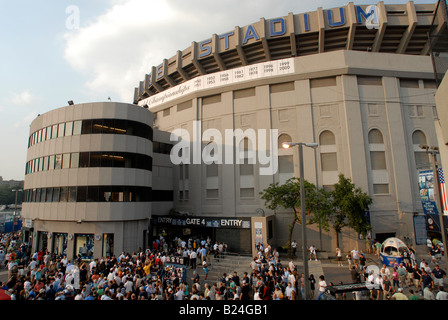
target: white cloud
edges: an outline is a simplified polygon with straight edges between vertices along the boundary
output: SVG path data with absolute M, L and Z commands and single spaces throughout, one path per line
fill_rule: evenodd
M 19 106 L 26 106 L 30 105 L 37 100 L 37 98 L 27 91 L 23 91 L 23 92 L 17 94 L 13 94 L 11 100 L 10 100 L 12 104 Z
M 242 26 L 259 21 L 260 17 L 271 18 L 286 15 L 299 7 L 296 0 L 287 0 L 280 2 L 269 0 L 248 1 L 234 0 L 227 0 L 223 6 L 223 2 L 198 0 L 113 0 L 111 8 L 97 19 L 76 31 L 66 32 L 65 59 L 76 69 L 88 75 L 87 87 L 96 94 L 111 95 L 113 101 L 120 100 L 131 103 L 133 96 L 133 90 L 150 70 L 154 66 L 175 55 L 177 50 L 182 50 L 190 46 L 192 42 L 208 39 L 215 33 L 219 34 L 233 30 L 236 25 Z M 80 10 L 82 20 L 82 8 Z

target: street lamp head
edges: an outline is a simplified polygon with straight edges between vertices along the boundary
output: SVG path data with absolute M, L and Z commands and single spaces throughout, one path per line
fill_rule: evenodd
M 314 148 L 314 149 L 318 147 L 318 143 L 314 143 L 314 142 L 312 143 L 305 143 L 305 146 L 312 148 Z
M 300 146 L 298 145 L 309 147 L 314 149 L 318 147 L 318 143 L 313 143 L 291 142 L 283 142 L 282 145 L 283 148 L 286 149 L 287 149 L 294 146 Z

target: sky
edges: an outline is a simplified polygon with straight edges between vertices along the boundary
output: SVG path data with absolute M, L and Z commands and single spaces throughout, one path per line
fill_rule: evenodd
M 68 99 L 78 103 L 107 101 L 110 96 L 111 101 L 132 103 L 134 90 L 152 68 L 175 55 L 177 51 L 189 47 L 193 41 L 197 42 L 208 39 L 213 34 L 220 34 L 234 30 L 235 26 L 245 26 L 264 18 L 269 19 L 316 10 L 320 7 L 327 9 L 348 5 L 348 1 L 334 0 L 227 0 L 223 1 L 211 0 L 56 0 L 20 0 L 12 1 L 0 0 L 0 175 L 5 180 L 24 180 L 27 146 L 30 124 L 38 115 L 67 105 Z M 402 4 L 408 2 L 400 0 L 386 0 L 384 4 Z M 354 1 L 355 5 L 372 4 L 377 2 L 360 0 Z M 435 3 L 436 0 L 419 0 L 414 3 Z

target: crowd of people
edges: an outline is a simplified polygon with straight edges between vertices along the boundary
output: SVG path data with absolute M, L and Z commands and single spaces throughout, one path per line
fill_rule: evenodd
M 269 245 L 257 244 L 257 254 L 248 266 L 248 271 L 241 274 L 236 271 L 231 274 L 224 273 L 216 279 L 207 279 L 210 264 L 224 258 L 227 247 L 224 243 L 212 243 L 211 238 L 178 238 L 168 241 L 162 236 L 153 242 L 151 248 L 131 253 L 122 253 L 117 257 L 113 256 L 87 261 L 78 257 L 71 262 L 66 256 L 57 256 L 46 251 L 31 252 L 27 245 L 19 242 L 18 236 L 9 234 L 0 236 L 0 265 L 8 271 L 8 281 L 0 284 L 0 288 L 9 291 L 13 300 L 296 300 L 305 298 L 305 285 L 310 288 L 310 299 L 323 299 L 327 289 L 335 285 L 320 274 L 316 279 L 312 273 L 306 279 L 304 273 L 299 273 L 293 258 L 286 263 L 282 262 L 278 250 Z M 418 265 L 412 261 L 391 267 L 383 266 L 377 273 L 366 267 L 365 252 L 354 249 L 346 255 L 352 283 L 369 283 L 369 299 L 380 300 L 388 300 L 415 299 L 420 291 L 424 300 L 447 300 L 448 296 L 443 287 L 443 280 L 446 274 L 435 262 L 432 268 L 424 260 Z M 317 260 L 316 247 L 312 246 L 309 251 L 311 260 Z M 338 265 L 343 266 L 342 251 L 336 249 Z M 404 295 L 402 290 L 411 287 L 409 296 Z M 346 299 L 346 294 L 339 294 L 336 299 Z M 355 294 L 354 299 L 360 298 Z

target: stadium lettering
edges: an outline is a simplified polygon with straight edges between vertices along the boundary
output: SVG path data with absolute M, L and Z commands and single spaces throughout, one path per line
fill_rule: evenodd
M 380 12 L 378 6 L 372 5 L 367 7 L 355 6 L 356 20 L 357 24 L 363 24 L 369 29 L 375 28 L 378 29 L 380 24 Z M 346 7 L 341 7 L 325 11 L 326 17 L 324 20 L 330 28 L 346 26 L 347 20 L 345 13 Z M 287 35 L 287 24 L 285 18 L 270 19 L 266 37 L 277 37 Z M 255 27 L 255 24 L 247 26 L 241 41 L 242 46 L 246 44 L 251 40 L 260 42 L 261 38 Z M 209 56 L 213 53 L 213 43 L 211 39 L 207 39 L 198 43 L 198 57 L 203 58 Z M 317 31 L 316 27 L 310 18 L 310 14 L 304 13 L 301 18 L 303 25 L 303 30 L 306 32 Z M 223 40 L 223 45 L 220 50 L 230 50 L 230 39 L 235 36 L 235 32 L 231 31 L 217 36 L 219 41 Z M 155 80 L 161 79 L 165 72 L 163 63 L 155 67 Z M 151 84 L 151 75 L 145 82 L 146 90 Z M 335 11 L 339 10 L 339 16 Z M 293 29 L 288 32 L 294 32 Z

